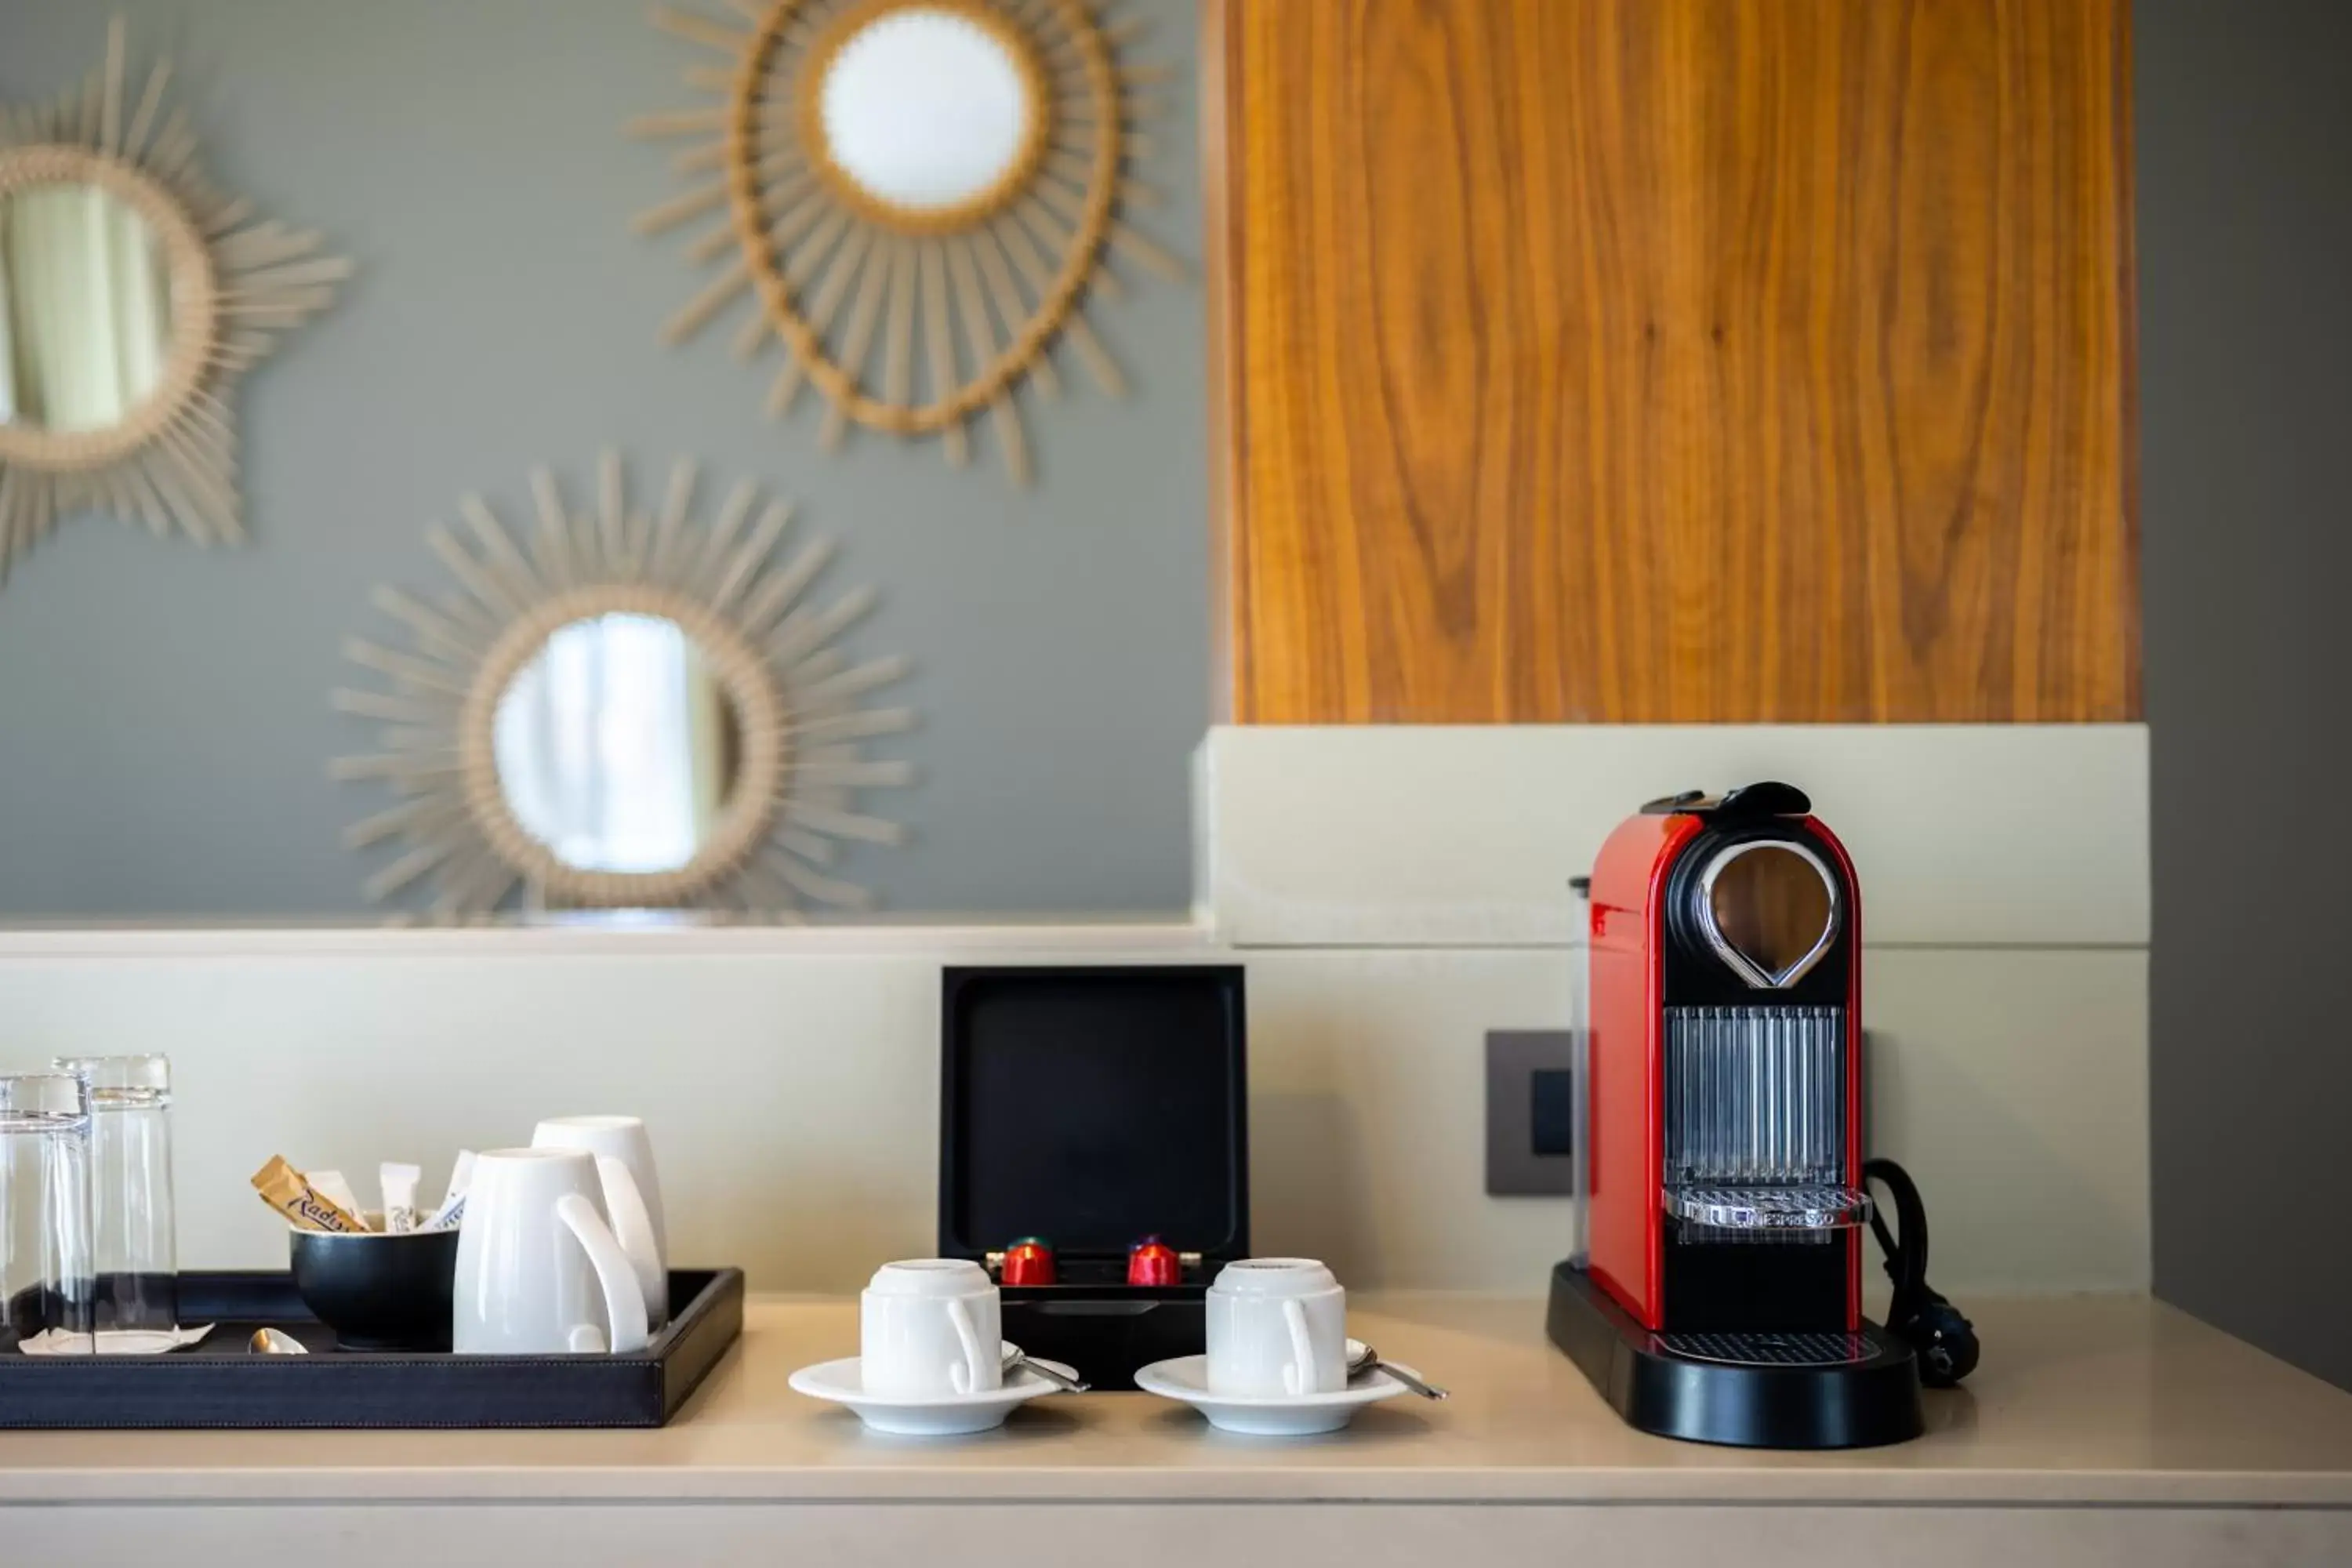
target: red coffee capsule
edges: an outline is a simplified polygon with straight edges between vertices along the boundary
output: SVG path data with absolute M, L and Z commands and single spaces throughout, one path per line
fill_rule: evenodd
M 1055 1258 L 1051 1245 L 1041 1237 L 1029 1237 L 1016 1239 L 1005 1251 L 1001 1270 L 1001 1283 L 1006 1286 L 1048 1285 L 1055 1283 Z
M 1128 1263 L 1128 1283 L 1131 1286 L 1164 1286 L 1181 1284 L 1182 1267 L 1179 1254 L 1156 1236 L 1150 1236 L 1131 1245 Z

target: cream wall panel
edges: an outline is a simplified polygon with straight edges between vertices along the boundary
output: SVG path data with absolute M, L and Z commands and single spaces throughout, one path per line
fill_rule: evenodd
M 183 1258 L 194 1267 L 281 1267 L 284 1233 L 246 1185 L 268 1154 L 365 1173 L 385 1158 L 421 1158 L 436 1192 L 453 1150 L 520 1142 L 542 1114 L 637 1110 L 654 1124 L 678 1258 L 743 1263 L 761 1289 L 850 1289 L 882 1258 L 928 1253 L 935 1244 L 938 968 L 946 962 L 1180 962 L 1226 957 L 1181 927 L 1083 932 L 325 933 L 303 936 L 129 932 L 0 937 L 0 1064 L 36 1065 L 56 1052 L 164 1049 L 175 1058 Z M 1250 970 L 1254 1221 L 1259 1249 L 1319 1253 L 1356 1284 L 1531 1291 L 1570 1242 L 1564 1201 L 1487 1198 L 1483 1192 L 1483 1031 L 1560 1025 L 1568 1016 L 1570 955 L 1524 951 L 1263 952 L 1241 954 Z M 1866 992 L 1879 1065 L 1873 1110 L 1879 1145 L 1915 1165 L 1934 1205 L 1936 1279 L 1945 1290 L 2138 1289 L 2147 1285 L 2145 958 L 2137 952 L 1874 952 Z
M 2146 726 L 2087 725 L 1216 727 L 1205 740 L 1198 768 L 1201 895 L 1221 939 L 1239 946 L 1496 946 L 1562 942 L 1575 929 L 1567 879 L 1588 870 L 1606 833 L 1643 800 L 1691 787 L 1716 789 L 1769 777 L 1801 784 L 1853 853 L 1863 881 L 1867 940 L 1901 944 L 2146 944 L 2150 928 Z
M 1932 1279 L 1945 1292 L 2147 1289 L 2150 1279 L 2147 963 L 2145 952 L 2012 951 L 1877 951 L 1865 955 L 1871 1152 L 1897 1157 L 1921 1184 L 1931 1218 Z
M 1290 952 L 1250 954 L 1253 1239 L 1263 1253 L 1324 1257 L 1349 1283 L 1536 1292 L 1573 1243 L 1572 1206 L 1569 1199 L 1489 1199 L 1484 1190 L 1484 1032 L 1490 1028 L 1564 1027 L 1570 1016 L 1570 971 L 1563 954 L 1458 951 L 1446 952 Z

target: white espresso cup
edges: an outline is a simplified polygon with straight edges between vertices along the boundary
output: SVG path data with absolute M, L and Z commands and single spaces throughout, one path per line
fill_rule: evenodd
M 1290 1397 L 1340 1390 L 1346 1384 L 1345 1291 L 1326 1265 L 1306 1258 L 1258 1258 L 1235 1261 L 1223 1268 L 1206 1294 L 1207 1378 L 1212 1393 L 1251 1397 Z
M 876 1272 L 861 1299 L 861 1382 L 866 1392 L 903 1398 L 945 1398 L 1000 1388 L 1002 1343 L 998 1288 L 978 1264 L 963 1259 L 932 1258 L 887 1263 Z
M 460 1353 L 628 1352 L 645 1348 L 649 1337 L 642 1285 L 601 1208 L 601 1189 L 629 1178 L 617 1161 L 600 1162 L 583 1150 L 510 1149 L 482 1152 L 476 1161 L 460 1227 L 453 1296 L 453 1350 Z
M 643 1120 L 635 1116 L 593 1115 L 553 1118 L 539 1121 L 532 1137 L 531 1147 L 578 1149 L 625 1166 L 629 1181 L 604 1179 L 604 1207 L 615 1236 L 638 1275 L 645 1297 L 649 1325 L 658 1330 L 668 1319 L 667 1240 L 662 1200 L 650 1142 Z

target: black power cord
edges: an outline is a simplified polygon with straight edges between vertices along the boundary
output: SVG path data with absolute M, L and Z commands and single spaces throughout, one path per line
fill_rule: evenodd
M 1969 1321 L 1953 1304 L 1926 1283 L 1928 1232 L 1924 1205 L 1916 1184 L 1902 1166 L 1891 1160 L 1874 1157 L 1864 1163 L 1864 1182 L 1875 1180 L 1886 1186 L 1896 1212 L 1898 1229 L 1891 1234 L 1879 1206 L 1873 1207 L 1869 1222 L 1885 1257 L 1885 1268 L 1894 1287 L 1885 1326 L 1912 1345 L 1918 1359 L 1922 1384 L 1931 1387 L 1954 1387 L 1978 1365 L 1981 1347 Z

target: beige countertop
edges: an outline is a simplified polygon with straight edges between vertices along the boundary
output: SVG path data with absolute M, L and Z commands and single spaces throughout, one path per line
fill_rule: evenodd
M 1906 1446 L 1828 1454 L 1775 1454 L 1664 1442 L 1625 1428 L 1542 1335 L 1539 1300 L 1433 1295 L 1360 1297 L 1350 1330 L 1454 1389 L 1445 1405 L 1402 1398 L 1369 1409 L 1346 1434 L 1302 1440 L 1244 1439 L 1214 1433 L 1194 1413 L 1139 1394 L 1049 1397 L 1023 1407 L 1002 1431 L 970 1439 L 902 1439 L 867 1435 L 851 1415 L 789 1391 L 793 1368 L 855 1351 L 856 1306 L 847 1299 L 754 1298 L 743 1338 L 667 1429 L 625 1432 L 0 1433 L 0 1501 L 341 1501 L 397 1500 L 1182 1500 L 2015 1502 L 2352 1507 L 2352 1398 L 2175 1310 L 2136 1298 L 1969 1302 L 1986 1346 L 1984 1364 L 1964 1391 L 1928 1394 L 1928 1435 Z

